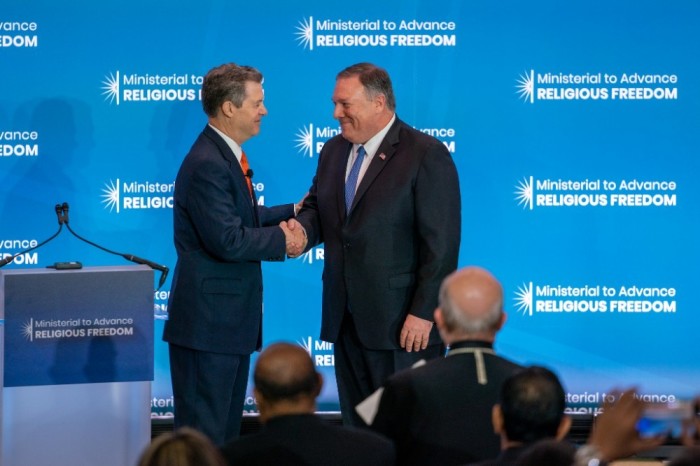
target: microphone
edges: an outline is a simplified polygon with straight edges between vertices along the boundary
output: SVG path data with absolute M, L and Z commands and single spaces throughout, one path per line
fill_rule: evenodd
M 157 264 L 151 261 L 129 254 L 121 254 L 122 257 L 129 261 L 140 264 L 146 265 L 153 269 L 162 272 L 159 280 L 159 290 L 163 285 L 169 272 L 169 268 L 166 266 Z
M 30 252 L 44 245 L 58 236 L 61 232 L 64 224 L 73 236 L 95 247 L 111 254 L 122 256 L 125 259 L 135 263 L 146 265 L 153 269 L 161 272 L 158 289 L 162 288 L 170 269 L 166 266 L 157 264 L 151 261 L 134 256 L 130 254 L 125 254 L 113 251 L 97 244 L 80 236 L 73 230 L 69 224 L 69 206 L 67 202 L 61 204 L 56 204 L 54 209 L 57 216 L 59 227 L 56 233 L 51 237 L 32 247 L 9 256 L 4 259 L 0 260 L 0 268 L 1 268 L 13 261 L 18 256 Z M 59 264 L 79 264 L 77 263 L 58 263 L 53 266 L 59 268 L 80 268 L 78 267 L 63 266 L 59 267 Z
M 68 216 L 69 207 L 68 203 L 65 202 L 60 206 L 62 214 L 61 218 L 71 234 L 72 234 L 77 238 L 95 247 L 111 254 L 118 255 L 129 261 L 140 264 L 146 265 L 153 269 L 161 272 L 158 289 L 162 287 L 166 279 L 170 269 L 166 266 L 157 264 L 151 261 L 128 254 L 113 251 L 86 239 L 77 234 L 70 226 Z M 58 213 L 59 204 L 55 207 Z
M 62 207 L 60 204 L 56 204 L 55 206 L 55 210 L 57 217 L 59 225 L 63 225 L 64 221 L 63 215 L 62 212 Z
M 16 257 L 20 255 L 25 254 L 39 248 L 46 244 L 55 238 L 61 233 L 63 226 L 63 218 L 61 214 L 62 210 L 62 206 L 56 203 L 55 210 L 57 216 L 59 227 L 55 234 L 35 246 L 16 253 L 7 257 L 4 259 L 0 260 L 0 268 L 1 268 L 12 262 Z
M 69 208 L 68 203 L 64 202 L 62 205 L 62 211 L 63 223 L 68 224 L 69 222 L 69 218 L 68 214 Z
M 13 261 L 15 257 L 22 253 L 17 253 L 19 254 L 11 255 L 9 256 L 4 259 L 0 260 L 0 268 L 3 267 Z
M 251 181 L 254 173 L 253 170 L 249 168 L 245 174 L 245 176 L 251 179 Z

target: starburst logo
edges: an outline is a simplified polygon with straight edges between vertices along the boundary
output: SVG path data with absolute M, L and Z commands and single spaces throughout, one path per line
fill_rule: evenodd
M 302 263 L 311 264 L 318 261 L 324 261 L 325 251 L 323 247 L 316 247 L 311 249 L 305 253 L 297 257 L 297 259 L 302 261 Z
M 30 342 L 33 341 L 33 318 L 31 318 L 28 322 L 23 325 L 22 333 Z
M 330 367 L 334 366 L 333 344 L 332 343 L 320 340 L 315 340 L 310 336 L 304 337 L 297 340 L 297 344 L 305 350 L 313 360 L 315 366 L 320 367 Z
M 309 124 L 308 126 L 304 126 L 302 129 L 297 132 L 295 141 L 298 152 L 302 153 L 304 156 L 308 156 L 309 158 L 313 158 L 313 124 Z
M 118 70 L 115 75 L 111 73 L 107 78 L 102 82 L 103 86 L 102 88 L 103 90 L 102 94 L 105 96 L 105 100 L 113 104 L 116 100 L 116 105 L 119 105 L 120 101 L 119 97 L 120 93 L 120 89 L 119 78 L 120 74 Z
M 313 340 L 311 336 L 307 336 L 309 337 L 298 339 L 298 344 L 303 348 L 304 348 L 310 356 L 312 353 L 313 344 Z
M 104 193 L 100 196 L 103 198 L 102 202 L 105 208 L 109 208 L 110 212 L 114 211 L 116 208 L 116 213 L 119 213 L 120 199 L 120 181 L 118 178 L 115 182 L 110 179 L 110 183 L 105 183 L 105 186 L 102 191 Z
M 314 33 L 313 28 L 313 17 L 309 17 L 299 21 L 295 34 L 297 36 L 296 39 L 305 49 L 313 50 L 313 37 Z
M 518 183 L 517 188 L 515 192 L 518 203 L 523 206 L 523 209 L 530 208 L 528 209 L 533 210 L 533 186 L 534 184 L 533 177 L 528 178 L 524 178 Z
M 310 250 L 303 254 L 299 257 L 302 261 L 304 263 L 312 264 L 313 262 L 313 249 L 310 249 Z
M 533 286 L 532 281 L 528 283 L 523 283 L 523 285 L 519 287 L 515 294 L 516 296 L 516 306 L 519 312 L 520 312 L 524 315 L 532 316 L 533 302 Z
M 534 101 L 534 70 L 530 70 L 529 73 L 525 72 L 521 74 L 517 82 L 517 92 L 520 96 L 523 101 L 533 103 Z

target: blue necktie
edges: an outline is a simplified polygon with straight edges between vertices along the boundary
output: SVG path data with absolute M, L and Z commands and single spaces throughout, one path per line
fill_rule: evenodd
M 345 185 L 345 196 L 346 214 L 350 211 L 353 201 L 355 195 L 356 187 L 360 170 L 366 152 L 363 146 L 359 146 L 355 160 L 352 166 Z

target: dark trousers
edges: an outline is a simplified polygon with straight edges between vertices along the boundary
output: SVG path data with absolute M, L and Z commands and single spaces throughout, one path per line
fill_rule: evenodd
M 208 436 L 217 445 L 222 445 L 231 439 L 239 437 L 250 364 L 250 355 L 223 354 L 206 352 L 169 344 L 170 365 L 174 400 L 174 428 L 188 426 L 196 429 Z
M 334 345 L 335 370 L 343 425 L 356 426 L 367 426 L 353 408 L 380 387 L 389 376 L 398 371 L 409 368 L 419 360 L 436 358 L 444 353 L 442 345 L 432 345 L 421 351 L 408 352 L 403 349 L 391 350 L 373 350 L 365 348 L 360 342 L 351 313 L 346 313 L 338 338 Z

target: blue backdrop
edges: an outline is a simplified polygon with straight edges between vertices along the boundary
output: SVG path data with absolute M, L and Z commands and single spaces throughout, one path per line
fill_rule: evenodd
M 256 66 L 264 73 L 267 110 L 260 135 L 246 143 L 259 199 L 267 205 L 296 201 L 308 190 L 321 145 L 338 131 L 330 100 L 336 73 L 348 65 L 367 60 L 385 67 L 393 77 L 399 117 L 445 142 L 459 170 L 463 202 L 460 265 L 477 264 L 490 269 L 504 283 L 509 319 L 496 344 L 498 351 L 520 362 L 548 364 L 563 377 L 572 409 L 587 409 L 612 388 L 636 385 L 649 397 L 684 397 L 700 391 L 700 369 L 692 341 L 700 321 L 695 283 L 699 274 L 698 163 L 700 106 L 698 58 L 700 3 L 693 1 L 555 1 L 423 0 L 355 1 L 351 8 L 323 0 L 235 2 L 221 0 L 150 2 L 108 0 L 92 5 L 37 0 L 4 5 L 0 16 L 0 255 L 14 254 L 50 236 L 58 228 L 53 205 L 69 202 L 71 226 L 77 233 L 117 251 L 126 252 L 174 267 L 171 217 L 173 183 L 181 161 L 206 121 L 199 99 L 200 78 L 212 67 L 229 61 Z M 294 340 L 309 350 L 326 379 L 320 409 L 337 410 L 331 346 L 318 340 L 323 246 L 282 264 L 265 264 L 265 341 Z M 57 261 L 79 260 L 86 265 L 124 264 L 124 260 L 86 245 L 65 232 L 42 249 L 18 257 L 9 267 L 44 267 Z M 173 412 L 166 346 L 160 341 L 170 283 L 155 293 L 155 376 L 152 412 L 159 416 Z M 256 409 L 250 396 L 245 409 Z

